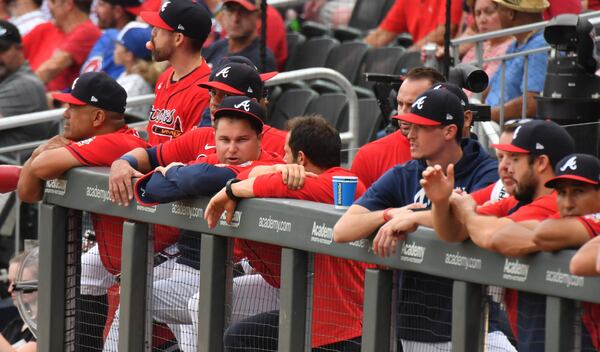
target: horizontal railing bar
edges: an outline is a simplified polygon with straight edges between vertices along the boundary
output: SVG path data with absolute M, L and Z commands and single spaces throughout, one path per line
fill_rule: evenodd
M 535 23 L 513 27 L 465 37 L 453 39 L 451 42 L 451 46 L 457 46 L 463 44 L 473 43 L 517 34 L 545 28 L 549 21 L 543 21 Z M 588 19 L 596 18 L 600 16 L 600 11 L 594 11 L 585 13 L 579 15 L 579 18 Z
M 397 254 L 389 258 L 378 257 L 372 252 L 370 240 L 362 240 L 347 244 L 332 243 L 332 228 L 343 212 L 330 205 L 289 199 L 254 199 L 241 202 L 238 209 L 237 221 L 231 226 L 220 225 L 210 230 L 202 218 L 208 198 L 201 198 L 145 208 L 134 202 L 127 207 L 116 206 L 108 198 L 108 168 L 77 168 L 68 172 L 63 181 L 47 182 L 45 201 L 60 206 L 127 218 L 136 221 L 161 224 L 199 232 L 253 240 L 315 253 L 319 253 L 376 264 L 395 269 L 416 271 L 463 281 L 512 288 L 541 294 L 599 303 L 600 279 L 575 276 L 569 274 L 569 262 L 575 251 L 565 250 L 555 253 L 540 253 L 530 256 L 510 259 L 479 248 L 469 241 L 453 244 L 440 241 L 432 230 L 420 227 L 414 234 L 409 234 Z

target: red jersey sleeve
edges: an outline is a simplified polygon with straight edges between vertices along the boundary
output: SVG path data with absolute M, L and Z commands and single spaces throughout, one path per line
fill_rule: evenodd
M 477 205 L 481 205 L 490 200 L 492 191 L 495 185 L 495 183 L 493 183 L 489 185 L 470 194 L 470 195 L 475 201 Z
M 407 7 L 406 0 L 396 0 L 394 4 L 380 25 L 380 28 L 390 32 L 400 33 L 408 31 L 405 8 Z
M 58 49 L 67 52 L 78 66 L 82 65 L 85 61 L 91 49 L 101 35 L 100 30 L 90 21 L 88 21 L 75 28 L 72 32 L 67 34 L 64 39 L 58 47 Z
M 81 141 L 69 144 L 66 148 L 74 157 L 84 165 L 89 166 L 109 166 L 115 160 L 124 154 L 137 147 L 148 147 L 147 143 L 139 137 L 122 133 L 112 133 L 98 136 Z
M 577 217 L 578 220 L 584 225 L 588 232 L 591 238 L 598 236 L 600 233 L 600 213 L 594 213 L 596 214 L 584 215 L 586 216 Z
M 173 139 L 164 143 L 157 145 L 157 157 L 159 164 L 165 166 L 173 162 L 179 162 L 188 163 L 196 160 L 199 156 L 212 154 L 215 152 L 214 139 L 214 130 L 209 127 L 200 127 L 192 130 L 180 136 L 179 138 Z
M 514 197 L 510 197 L 500 201 L 484 206 L 479 206 L 477 209 L 477 213 L 481 215 L 486 215 L 490 216 L 503 217 L 507 216 L 510 210 L 518 203 Z

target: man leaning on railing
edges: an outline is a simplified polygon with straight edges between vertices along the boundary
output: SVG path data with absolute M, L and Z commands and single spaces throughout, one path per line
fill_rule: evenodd
M 532 116 L 536 114 L 537 104 L 534 97 L 542 91 L 544 83 L 548 58 L 547 52 L 543 52 L 526 56 L 509 59 L 505 61 L 504 82 L 502 76 L 503 72 L 502 68 L 498 69 L 492 78 L 485 102 L 492 106 L 492 119 L 498 122 L 500 118 L 500 106 L 504 105 L 504 118 L 508 119 L 521 117 L 523 104 L 526 104 L 526 116 Z M 507 28 L 534 23 L 542 21 L 542 13 L 549 5 L 548 0 L 532 0 L 518 2 L 503 0 L 493 0 L 499 5 L 498 12 L 502 27 Z M 525 51 L 548 46 L 543 36 L 543 31 L 539 30 L 532 31 L 515 34 L 515 42 L 511 44 L 505 54 L 514 54 Z M 527 91 L 526 101 L 523 101 L 523 91 Z M 502 85 L 504 85 L 504 97 L 502 97 Z M 529 60 L 526 67 L 525 60 Z

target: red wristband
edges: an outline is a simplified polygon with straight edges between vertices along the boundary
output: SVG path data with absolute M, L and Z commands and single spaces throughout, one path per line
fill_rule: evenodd
M 389 213 L 393 208 L 388 208 L 383 211 L 383 218 L 385 222 L 391 221 L 392 217 Z

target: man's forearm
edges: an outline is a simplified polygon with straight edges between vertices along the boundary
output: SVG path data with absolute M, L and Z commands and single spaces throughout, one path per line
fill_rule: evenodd
M 512 119 L 517 119 L 522 117 L 522 113 L 523 99 L 521 95 L 517 98 L 513 99 L 509 101 L 504 103 L 504 121 Z M 527 95 L 526 117 L 530 117 L 535 116 L 537 109 L 537 103 L 534 96 L 539 95 L 530 91 Z M 493 107 L 491 111 L 491 117 L 493 121 L 498 122 L 500 121 L 500 107 Z
M 431 223 L 438 237 L 447 242 L 460 242 L 466 240 L 468 237 L 465 226 L 454 216 L 449 202 L 435 204 L 433 203 L 431 213 Z
M 135 158 L 137 162 L 137 166 L 135 169 L 143 173 L 149 172 L 152 168 L 150 162 L 150 158 L 147 150 L 143 148 L 135 148 L 124 155 L 127 156 L 131 156 Z
M 499 218 L 491 216 L 485 216 L 477 214 L 475 211 L 469 211 L 464 221 L 467 232 L 473 242 L 480 247 L 488 250 L 495 251 L 493 247 L 493 235 L 503 227 L 513 222 L 506 218 Z
M 31 169 L 31 165 L 32 159 L 30 158 L 23 166 L 19 177 L 17 189 L 18 195 L 21 200 L 26 203 L 34 203 L 41 200 L 44 192 L 45 184 L 44 180 L 36 177 L 33 173 Z
M 380 227 L 385 223 L 383 215 L 384 210 L 376 211 L 370 211 L 358 205 L 353 205 L 339 220 L 334 227 L 333 232 L 333 238 L 335 242 L 349 242 L 366 238 L 370 236 Z M 354 211 L 359 209 L 363 212 Z
M 519 223 L 511 223 L 502 227 L 492 235 L 492 243 L 491 245 L 494 251 L 504 255 L 513 257 L 526 255 L 532 253 L 538 252 L 540 249 L 534 241 L 534 232 L 529 228 Z
M 231 185 L 231 189 L 234 195 L 239 198 L 251 198 L 255 197 L 254 190 L 253 191 L 254 186 L 255 178 L 248 178 L 248 179 L 235 183 Z

